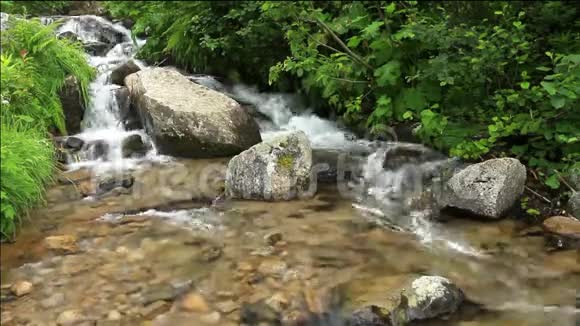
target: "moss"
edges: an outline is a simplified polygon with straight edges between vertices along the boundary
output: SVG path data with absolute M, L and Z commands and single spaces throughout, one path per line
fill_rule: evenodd
M 278 166 L 287 170 L 290 170 L 292 167 L 294 163 L 294 158 L 292 155 L 288 154 L 284 154 L 279 157 L 277 162 Z

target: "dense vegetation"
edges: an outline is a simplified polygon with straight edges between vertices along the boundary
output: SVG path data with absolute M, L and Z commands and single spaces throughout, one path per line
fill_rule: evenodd
M 336 114 L 353 126 L 377 132 L 396 124 L 418 124 L 417 132 L 423 141 L 455 156 L 472 159 L 509 155 L 520 158 L 551 188 L 559 188 L 561 176 L 580 166 L 580 113 L 578 109 L 580 90 L 580 7 L 577 2 L 415 2 L 338 1 L 304 2 L 251 1 L 174 2 L 122 1 L 106 3 L 111 16 L 134 19 L 134 32 L 147 35 L 148 41 L 140 55 L 151 62 L 176 64 L 195 72 L 219 74 L 233 79 L 286 90 L 291 88 L 318 100 L 326 110 Z
M 4 238 L 12 235 L 19 217 L 26 213 L 26 210 L 42 199 L 45 184 L 52 178 L 54 166 L 54 148 L 49 136 L 48 129 L 58 129 L 61 133 L 66 134 L 62 107 L 58 94 L 67 75 L 74 75 L 79 81 L 82 93 L 86 96 L 89 82 L 93 78 L 94 72 L 85 59 L 81 45 L 57 38 L 54 32 L 55 26 L 44 26 L 33 20 L 11 19 L 8 30 L 2 31 L 1 38 L 1 157 L 1 198 L 0 233 Z
M 1 3 L 1 11 L 6 13 L 37 16 L 44 15 L 48 15 L 65 14 L 71 5 L 72 1 L 7 1 L 3 0 Z

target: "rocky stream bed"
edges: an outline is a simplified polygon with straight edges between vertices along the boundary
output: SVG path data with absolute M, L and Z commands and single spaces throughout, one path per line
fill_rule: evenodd
M 49 17 L 45 20 L 65 19 L 58 31 L 60 37 L 75 37 L 87 45 L 88 59 L 100 73 L 91 86 L 91 107 L 80 107 L 73 80 L 62 96 L 69 129 L 79 133 L 57 139 L 64 167 L 48 191 L 46 205 L 31 212 L 14 243 L 1 243 L 1 325 L 318 325 L 343 326 L 418 325 L 573 325 L 580 320 L 577 304 L 580 280 L 579 221 L 569 216 L 553 217 L 534 227 L 512 217 L 512 208 L 522 194 L 526 178 L 525 167 L 515 159 L 496 159 L 469 166 L 415 143 L 360 140 L 336 124 L 294 107 L 292 94 L 263 94 L 242 85 L 227 85 L 210 76 L 186 75 L 171 67 L 151 68 L 132 57 L 143 40 L 132 41 L 128 29 L 95 16 Z

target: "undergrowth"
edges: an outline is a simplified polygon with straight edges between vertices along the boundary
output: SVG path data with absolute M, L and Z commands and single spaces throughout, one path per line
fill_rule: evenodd
M 4 237 L 12 237 L 20 219 L 27 211 L 41 200 L 47 183 L 51 178 L 55 164 L 54 149 L 48 130 L 58 129 L 61 134 L 66 134 L 63 110 L 58 94 L 67 76 L 72 75 L 77 79 L 84 100 L 88 101 L 88 86 L 94 75 L 94 70 L 87 62 L 81 45 L 64 39 L 58 39 L 54 32 L 56 25 L 44 26 L 37 20 L 26 20 L 10 17 L 9 28 L 1 33 L 1 43 L 2 53 L 0 57 L 1 75 L 0 93 L 1 97 L 1 177 L 0 181 L 1 197 L 0 234 Z

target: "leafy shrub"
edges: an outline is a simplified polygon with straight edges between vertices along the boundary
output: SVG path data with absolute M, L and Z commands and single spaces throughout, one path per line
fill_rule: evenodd
M 2 112 L 3 118 L 20 118 L 24 117 L 32 123 L 39 124 L 44 128 L 54 126 L 65 134 L 64 118 L 58 92 L 63 86 L 66 76 L 73 75 L 78 79 L 83 99 L 88 100 L 88 86 L 94 75 L 94 69 L 88 65 L 81 45 L 65 39 L 58 39 L 53 32 L 57 25 L 43 26 L 39 21 L 16 19 L 10 19 L 10 30 L 2 32 L 2 87 L 1 92 L 3 103 Z
M 8 30 L 2 31 L 1 38 L 2 53 L 0 57 L 1 133 L 1 164 L 0 186 L 1 190 L 0 233 L 3 237 L 11 236 L 20 217 L 31 207 L 41 200 L 46 183 L 50 181 L 54 166 L 54 146 L 48 138 L 48 128 L 57 127 L 62 133 L 66 133 L 62 109 L 58 94 L 67 75 L 73 75 L 78 79 L 85 102 L 88 98 L 87 93 L 89 81 L 94 77 L 94 71 L 88 64 L 80 45 L 59 39 L 54 35 L 54 26 L 44 27 L 39 22 L 11 18 Z
M 36 16 L 41 15 L 47 15 L 64 14 L 71 5 L 71 1 L 9 1 L 3 0 L 1 3 L 1 11 L 6 13 L 23 14 L 23 15 L 28 14 Z

